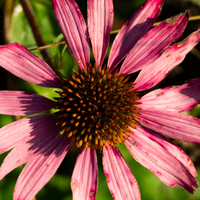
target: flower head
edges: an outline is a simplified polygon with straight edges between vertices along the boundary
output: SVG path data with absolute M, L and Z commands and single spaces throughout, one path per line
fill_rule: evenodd
M 184 152 L 169 141 L 165 136 L 193 143 L 200 143 L 200 120 L 181 113 L 194 107 L 200 100 L 198 93 L 200 83 L 198 79 L 181 86 L 154 90 L 141 97 L 140 92 L 156 85 L 177 65 L 182 61 L 187 53 L 197 44 L 200 39 L 199 30 L 193 33 L 181 42 L 170 45 L 172 41 L 177 40 L 185 29 L 188 19 L 188 11 L 166 20 L 156 27 L 150 29 L 160 13 L 163 0 L 147 0 L 122 28 L 116 37 L 111 49 L 107 64 L 103 64 L 109 41 L 109 37 L 113 21 L 113 4 L 111 0 L 88 0 L 88 23 L 89 35 L 82 15 L 76 3 L 72 0 L 53 0 L 53 8 L 60 27 L 65 37 L 68 48 L 79 66 L 79 70 L 61 81 L 47 64 L 24 47 L 15 43 L 0 47 L 0 65 L 17 76 L 31 83 L 46 87 L 62 88 L 57 93 L 61 96 L 52 101 L 39 95 L 16 91 L 0 91 L 0 113 L 10 115 L 30 115 L 46 111 L 53 108 L 56 110 L 53 114 L 41 114 L 19 120 L 7 125 L 0 129 L 0 152 L 2 153 L 11 149 L 0 168 L 0 180 L 17 166 L 27 163 L 21 173 L 15 186 L 14 199 L 30 200 L 50 179 L 54 174 L 65 156 L 71 143 L 82 148 L 75 165 L 71 181 L 71 186 L 73 194 L 73 199 L 95 199 L 97 190 L 98 171 L 96 149 L 103 152 L 103 166 L 109 189 L 115 199 L 141 199 L 137 183 L 128 166 L 116 146 L 117 143 L 124 143 L 134 158 L 140 163 L 155 174 L 161 181 L 170 186 L 180 186 L 192 194 L 198 186 L 195 178 L 197 174 L 193 164 Z M 135 81 L 131 83 L 128 74 L 141 70 Z M 89 37 L 91 42 L 95 60 L 95 64 L 90 64 L 90 48 Z M 120 69 L 117 65 L 124 59 Z

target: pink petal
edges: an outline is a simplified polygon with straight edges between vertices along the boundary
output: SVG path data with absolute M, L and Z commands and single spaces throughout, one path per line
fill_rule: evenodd
M 126 74 L 130 74 L 135 72 L 141 69 L 146 67 L 154 61 L 161 55 L 163 50 L 164 50 L 168 47 L 170 43 L 178 39 L 182 34 L 185 28 L 188 21 L 188 11 L 185 12 L 165 20 L 159 25 L 147 32 L 147 34 L 140 39 L 131 50 L 124 61 L 120 70 L 120 72 Z
M 196 169 L 195 168 L 191 160 L 190 159 L 180 148 L 173 144 L 167 139 L 163 136 L 149 129 L 145 128 L 143 128 L 139 127 L 140 132 L 145 135 L 145 137 L 149 138 L 151 140 L 156 142 L 157 143 L 167 151 L 179 161 L 183 164 L 186 169 L 192 174 L 192 176 L 196 177 L 197 175 Z M 133 131 L 135 132 L 134 129 Z
M 119 200 L 124 199 L 122 200 L 128 199 L 133 200 L 137 200 L 141 199 L 139 189 L 136 181 L 128 166 L 121 155 L 117 148 L 117 147 L 112 148 L 114 147 L 109 146 L 107 150 L 104 146 L 103 153 L 103 165 L 104 171 L 107 181 L 108 186 L 112 195 L 114 199 Z
M 117 64 L 121 61 L 132 48 L 136 43 L 152 26 L 155 21 L 158 17 L 161 11 L 163 0 L 147 0 L 145 4 L 140 7 L 125 24 L 117 35 L 113 43 L 108 61 L 108 66 L 111 69 L 115 68 Z
M 37 136 L 45 133 L 45 131 L 53 129 L 53 131 L 56 123 L 56 119 L 55 116 L 51 115 L 37 115 L 32 117 L 22 119 L 9 124 L 5 126 L 0 129 L 0 154 L 1 154 L 7 151 L 12 148 L 17 146 L 22 143 L 26 142 L 32 138 L 33 137 L 39 137 Z M 55 133 L 56 135 L 59 133 Z
M 102 1 L 96 0 L 88 0 L 88 7 L 87 11 L 88 15 L 88 25 L 91 43 L 92 43 L 93 51 L 95 59 L 97 66 L 101 66 L 105 55 L 106 53 L 109 42 L 111 27 L 112 29 L 113 19 L 113 14 L 114 16 L 113 9 L 113 4 L 112 0 L 100 0 Z
M 21 165 L 29 161 L 34 159 L 44 151 L 45 147 L 49 144 L 55 139 L 59 132 L 59 127 L 54 124 L 48 125 L 48 127 L 44 126 L 45 124 L 43 123 L 43 129 L 41 132 L 40 127 L 37 129 L 33 129 L 36 131 L 32 131 L 32 133 L 20 140 L 16 145 L 17 145 L 6 157 L 3 162 L 0 169 L 0 180 L 11 171 Z M 52 122 L 49 119 L 48 122 Z M 44 127 L 46 128 L 44 131 Z
M 74 168 L 71 180 L 71 187 L 73 195 L 73 200 L 78 200 L 82 199 L 87 200 L 95 200 L 96 198 L 97 189 L 98 181 L 98 169 L 96 151 L 94 151 L 89 148 L 86 150 L 82 150 L 77 159 L 76 164 Z
M 17 181 L 14 192 L 14 196 L 13 199 L 16 200 L 28 200 L 33 199 L 33 198 L 44 185 L 50 180 L 57 170 L 64 158 L 68 150 L 69 146 L 69 142 L 67 138 L 63 136 L 59 136 L 59 137 L 53 139 L 50 143 L 45 146 L 43 151 L 39 152 L 36 158 L 28 162 L 22 171 Z
M 38 113 L 43 112 L 49 110 L 55 106 L 55 102 L 52 101 L 42 96 L 35 94 L 29 94 L 25 92 L 17 91 L 0 91 L 0 97 L 1 95 L 0 102 L 0 112 L 1 114 L 10 115 L 29 115 Z
M 140 127 L 137 127 L 137 129 L 134 129 L 134 134 L 131 134 L 129 138 L 125 142 L 125 144 L 132 155 L 135 159 L 145 167 L 155 174 L 161 181 L 170 186 L 178 186 L 183 188 L 187 190 L 188 192 L 193 193 L 194 191 L 193 187 L 198 187 L 198 184 L 196 180 L 190 173 L 187 169 L 191 167 L 183 161 L 186 166 L 185 166 L 173 155 L 167 149 L 170 146 L 165 146 L 166 141 L 161 143 L 162 140 L 154 136 L 149 136 L 153 133 L 151 130 Z M 156 138 L 156 142 L 151 138 L 155 139 Z M 182 154 L 184 157 L 183 159 L 187 158 Z M 179 153 L 177 157 L 181 154 Z M 157 143 L 163 144 L 161 145 Z
M 153 91 L 148 93 L 140 99 L 142 103 L 139 107 L 146 110 L 157 109 L 175 111 L 181 112 L 184 111 L 189 110 L 196 106 L 200 101 L 200 97 L 199 93 L 200 89 L 200 79 L 194 79 L 189 81 L 189 83 L 183 85 L 178 87 L 169 87 L 162 89 L 153 90 Z
M 175 139 L 192 143 L 200 143 L 200 119 L 197 119 L 191 116 L 179 113 L 166 110 L 161 110 L 151 109 L 149 110 L 140 110 L 141 116 L 140 114 L 140 119 L 138 119 L 139 122 L 145 126 L 153 130 L 169 137 Z
M 14 44 L 4 45 L 6 46 L 0 46 L 0 66 L 1 66 L 12 73 L 13 74 L 33 84 L 34 84 L 46 87 L 52 87 L 59 88 L 61 87 L 61 83 L 59 79 L 52 69 L 40 58 L 32 53 L 23 46 L 16 43 L 12 43 Z
M 69 50 L 81 68 L 85 68 L 89 65 L 90 59 L 90 50 L 88 34 L 86 25 L 82 14 L 77 4 L 72 0 L 53 0 L 53 7 L 55 15 L 57 19 L 62 32 L 65 38 Z
M 150 88 L 154 86 L 164 79 L 173 68 L 182 62 L 188 52 L 199 42 L 200 38 L 200 30 L 197 31 L 193 33 L 182 41 L 173 45 L 166 50 L 156 61 L 150 64 L 140 72 L 136 80 L 135 79 L 136 86 L 135 84 L 135 89 L 141 90 L 145 90 Z

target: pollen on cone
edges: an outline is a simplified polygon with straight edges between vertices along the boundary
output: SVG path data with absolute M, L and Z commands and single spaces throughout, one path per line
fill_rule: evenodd
M 60 98 L 56 99 L 58 103 L 57 107 L 59 107 L 58 115 L 60 120 L 57 124 L 62 126 L 65 134 L 70 138 L 74 137 L 75 141 L 75 146 L 79 147 L 83 146 L 85 149 L 89 147 L 98 149 L 101 151 L 104 145 L 105 145 L 107 149 L 109 143 L 113 147 L 118 141 L 121 145 L 125 139 L 129 136 L 130 132 L 129 126 L 135 128 L 136 121 L 135 120 L 135 115 L 139 115 L 139 108 L 135 106 L 135 100 L 138 99 L 135 89 L 133 92 L 133 83 L 132 85 L 128 82 L 129 78 L 124 75 L 118 76 L 117 70 L 113 72 L 109 72 L 109 68 L 105 66 L 103 68 L 90 65 L 89 69 L 79 69 L 79 71 L 74 73 L 74 75 L 70 75 L 71 79 L 70 80 L 64 79 L 65 82 L 63 88 L 63 92 L 59 92 Z

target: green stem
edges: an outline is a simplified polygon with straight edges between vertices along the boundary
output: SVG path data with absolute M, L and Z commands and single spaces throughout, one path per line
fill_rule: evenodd
M 34 37 L 38 46 L 45 46 L 45 44 L 44 42 L 41 34 L 37 23 L 35 17 L 34 12 L 31 5 L 30 0 L 20 0 L 21 6 L 22 4 L 23 9 L 31 27 Z M 49 66 L 51 66 L 54 71 L 56 71 L 54 63 L 47 49 L 43 49 L 41 52 L 42 55 L 45 62 L 49 64 Z
M 4 33 L 5 43 L 10 43 L 11 33 L 10 34 L 11 24 L 11 19 L 13 10 L 13 6 L 14 0 L 7 0 L 6 2 L 5 0 L 4 13 Z

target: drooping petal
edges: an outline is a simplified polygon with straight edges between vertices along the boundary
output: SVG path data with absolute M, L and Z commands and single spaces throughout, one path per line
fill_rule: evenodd
M 142 105 L 141 103 L 139 106 L 140 108 L 148 110 L 155 109 L 159 110 L 159 109 L 163 110 L 176 111 L 180 112 L 192 109 L 194 107 L 200 102 L 200 97 L 199 93 L 200 89 L 200 79 L 194 79 L 189 81 L 189 83 L 183 85 L 178 87 L 169 87 L 162 89 L 153 90 L 153 91 L 148 93 L 141 98 Z
M 46 127 L 46 122 L 41 124 L 44 125 L 44 127 L 40 131 L 41 127 L 40 126 L 34 134 L 34 131 L 27 136 L 22 139 L 18 141 L 15 148 L 7 155 L 2 164 L 0 168 L 0 180 L 11 171 L 21 165 L 31 160 L 36 159 L 36 157 L 42 153 L 44 153 L 41 151 L 45 151 L 46 146 L 52 142 L 55 139 L 59 132 L 59 127 L 54 124 L 49 124 Z M 48 120 L 48 122 L 52 122 L 51 120 Z
M 107 181 L 108 186 L 112 195 L 115 200 L 119 200 L 123 199 L 123 200 L 127 199 L 134 200 L 139 200 L 141 199 L 139 189 L 136 181 L 128 166 L 117 148 L 117 147 L 112 148 L 114 147 L 109 146 L 107 150 L 104 146 L 103 151 L 103 165 L 104 171 Z
M 141 116 L 140 114 L 140 119 L 138 119 L 139 122 L 145 126 L 153 130 L 169 137 L 175 139 L 192 143 L 200 143 L 200 131 L 199 133 L 200 125 L 200 119 L 197 119 L 192 116 L 187 115 L 180 113 L 170 111 L 166 110 L 158 110 L 152 109 L 148 110 L 142 109 L 144 110 L 140 110 Z
M 52 69 L 40 58 L 32 53 L 23 46 L 16 43 L 13 43 L 8 45 L 2 46 L 0 46 L 0 66 L 22 79 L 36 85 L 42 86 L 46 87 L 59 88 L 61 87 L 61 83 L 59 79 Z
M 91 148 L 86 149 L 88 150 L 82 150 L 77 159 L 73 172 L 71 180 L 71 187 L 73 195 L 73 200 L 78 200 L 82 199 L 87 200 L 95 200 L 96 198 L 97 189 L 98 181 L 98 169 L 96 151 L 91 150 Z
M 157 138 L 158 143 L 152 140 L 151 138 L 156 138 L 152 135 L 150 138 L 150 134 L 153 133 L 151 130 L 140 127 L 137 127 L 137 129 L 134 129 L 134 134 L 131 134 L 129 138 L 125 140 L 125 144 L 132 155 L 135 159 L 145 167 L 155 174 L 161 181 L 168 185 L 172 187 L 177 186 L 181 187 L 187 190 L 188 192 L 193 193 L 194 191 L 194 187 L 198 187 L 197 181 L 190 173 L 187 169 L 191 167 L 184 162 L 186 161 L 181 162 L 169 152 L 167 148 L 165 148 L 165 143 L 157 144 L 161 142 Z M 185 160 L 185 156 L 183 153 L 184 158 Z M 181 154 L 179 153 L 177 157 Z M 186 164 L 186 166 L 183 165 Z
M 0 129 L 0 153 L 3 153 L 14 147 L 19 145 L 20 143 L 27 142 L 27 140 L 29 140 L 33 137 L 37 137 L 38 135 L 46 133 L 44 131 L 53 129 L 56 123 L 56 118 L 52 115 L 37 115 L 35 116 L 21 119 L 17 121 L 11 123 L 5 126 Z M 55 136 L 59 133 L 54 133 L 56 134 Z
M 163 0 L 157 0 L 153 1 L 151 0 L 147 0 L 145 4 L 138 9 L 125 24 L 117 35 L 113 43 L 108 61 L 108 66 L 111 70 L 116 67 L 116 66 L 126 55 L 132 48 L 141 37 L 146 34 L 146 33 L 152 26 L 155 21 L 158 17 L 160 13 L 162 8 Z
M 102 1 L 96 0 L 88 0 L 87 2 L 88 6 L 87 10 L 88 16 L 88 27 L 94 55 L 97 66 L 101 66 L 105 55 L 106 53 L 109 42 L 111 27 L 112 29 L 114 11 L 113 13 L 113 4 L 112 0 L 100 0 Z
M 45 151 L 43 148 L 42 152 L 38 152 L 38 154 L 36 158 L 28 162 L 22 171 L 17 181 L 14 192 L 14 196 L 13 199 L 16 200 L 22 199 L 24 200 L 28 200 L 33 199 L 33 198 L 44 185 L 50 180 L 57 170 L 64 158 L 68 150 L 69 146 L 69 142 L 67 138 L 63 136 L 58 136 L 60 137 L 54 138 L 50 143 L 45 145 Z
M 134 83 L 136 83 L 135 88 L 136 89 L 141 90 L 145 90 L 150 88 L 154 86 L 164 79 L 173 68 L 182 62 L 188 52 L 199 42 L 200 38 L 200 30 L 197 31 L 193 33 L 182 41 L 173 45 L 166 50 L 156 61 L 152 63 L 147 67 L 143 69 L 142 69 Z
M 178 39 L 182 34 L 187 24 L 189 16 L 188 15 L 188 11 L 185 12 L 165 20 L 159 25 L 148 31 L 146 35 L 141 38 L 134 46 L 128 54 L 121 67 L 120 71 L 121 73 L 130 74 L 135 72 L 143 68 L 148 67 L 148 65 L 155 61 L 161 55 L 163 50 L 164 50 L 168 47 L 170 43 Z
M 11 115 L 29 115 L 38 113 L 43 112 L 49 110 L 55 106 L 55 102 L 48 99 L 42 96 L 35 94 L 29 94 L 25 92 L 19 91 L 0 91 L 0 114 Z
M 62 32 L 64 36 L 69 50 L 74 58 L 77 62 L 81 68 L 85 68 L 89 65 L 90 59 L 90 51 L 88 34 L 87 29 L 84 18 L 78 6 L 75 1 L 71 0 L 53 0 L 53 7 L 55 15 L 57 19 Z
M 188 156 L 184 153 L 182 149 L 173 144 L 165 137 L 149 129 L 145 128 L 144 128 L 142 133 L 151 140 L 157 142 L 159 144 L 173 156 L 182 163 L 187 170 L 192 174 L 192 176 L 196 177 L 197 176 L 197 172 L 192 162 Z

